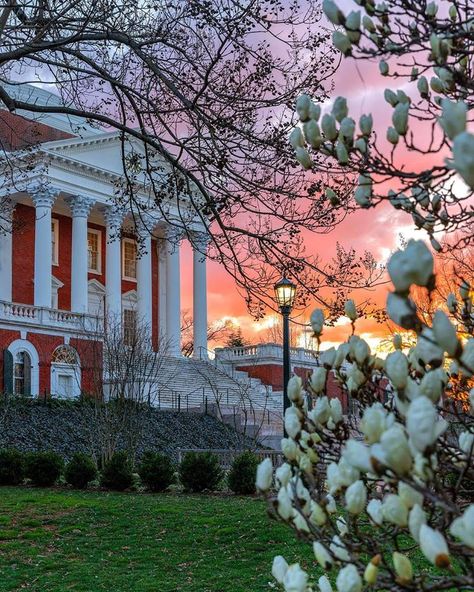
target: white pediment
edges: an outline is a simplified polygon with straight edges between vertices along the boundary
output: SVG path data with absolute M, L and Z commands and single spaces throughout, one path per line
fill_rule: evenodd
M 119 132 L 110 132 L 87 138 L 77 138 L 43 143 L 41 149 L 51 156 L 69 160 L 73 163 L 85 165 L 116 175 L 122 176 L 124 172 L 124 161 L 128 164 L 130 172 L 135 174 L 137 170 L 133 168 L 133 162 L 140 164 L 140 159 L 144 165 L 144 149 L 140 142 L 134 139 L 127 139 L 124 147 Z M 125 160 L 123 156 L 123 150 L 125 150 Z

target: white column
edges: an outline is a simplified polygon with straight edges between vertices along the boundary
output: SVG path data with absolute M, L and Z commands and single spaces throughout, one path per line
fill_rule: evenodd
M 52 290 L 52 242 L 51 215 L 52 207 L 56 197 L 56 193 L 50 190 L 44 189 L 39 189 L 31 196 L 36 209 L 35 216 L 35 242 L 34 265 L 34 305 L 51 308 Z
M 197 233 L 192 237 L 193 247 L 193 339 L 194 343 L 193 356 L 197 358 L 207 358 L 207 284 L 206 261 L 206 254 L 209 238 L 206 233 Z
M 167 262 L 166 241 L 163 239 L 158 241 L 157 245 L 158 249 L 158 318 L 159 340 L 161 345 L 165 346 L 167 333 L 166 325 L 167 315 L 166 301 L 167 287 L 167 277 L 166 266 Z
M 12 302 L 12 228 L 13 204 L 7 199 L 2 201 L 1 206 L 2 210 L 2 214 L 0 218 L 0 300 Z
M 167 320 L 166 324 L 167 332 L 167 344 L 169 354 L 173 356 L 181 356 L 181 318 L 180 295 L 180 263 L 179 244 L 182 233 L 178 228 L 169 227 L 167 233 L 166 263 L 167 271 L 167 296 L 166 300 L 167 306 Z
M 108 320 L 113 326 L 120 327 L 122 318 L 121 270 L 121 236 L 120 231 L 123 219 L 123 214 L 110 207 L 103 212 L 106 222 L 106 294 L 105 312 Z
M 150 230 L 144 227 L 138 227 L 137 231 L 140 237 L 139 251 L 137 262 L 137 311 L 138 321 L 143 329 L 151 340 L 152 326 L 152 285 L 151 262 L 151 241 Z
M 88 250 L 87 219 L 91 208 L 93 204 L 92 200 L 83 196 L 73 196 L 68 202 L 72 212 L 72 246 L 71 269 L 71 311 L 79 313 L 86 313 L 88 310 Z

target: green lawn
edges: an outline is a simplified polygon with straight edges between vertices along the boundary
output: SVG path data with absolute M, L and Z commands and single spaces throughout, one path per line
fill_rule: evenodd
M 291 530 L 267 518 L 264 503 L 259 499 L 219 496 L 165 495 L 104 493 L 18 488 L 0 488 L 0 592 L 23 590 L 42 592 L 77 591 L 149 592 L 251 592 L 270 591 L 272 556 L 281 553 L 290 561 L 300 561 L 306 557 L 309 564 L 314 565 L 310 546 L 296 540 Z

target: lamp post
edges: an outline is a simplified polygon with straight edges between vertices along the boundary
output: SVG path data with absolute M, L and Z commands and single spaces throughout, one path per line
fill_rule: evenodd
M 290 377 L 290 360 L 289 327 L 289 316 L 293 307 L 296 294 L 296 286 L 288 279 L 284 277 L 274 285 L 275 299 L 279 307 L 283 320 L 283 414 L 290 405 L 287 390 Z

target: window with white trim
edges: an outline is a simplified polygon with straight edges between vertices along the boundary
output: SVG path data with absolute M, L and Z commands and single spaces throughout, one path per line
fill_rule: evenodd
M 51 229 L 52 251 L 52 265 L 59 265 L 59 220 L 55 218 L 52 218 L 51 223 Z
M 101 231 L 93 229 L 88 229 L 88 271 L 95 273 L 101 273 L 101 260 L 102 248 Z
M 27 351 L 18 351 L 14 358 L 13 379 L 13 384 L 14 394 L 23 396 L 31 394 L 31 359 Z
M 124 279 L 132 280 L 136 280 L 136 271 L 137 249 L 136 242 L 131 239 L 123 239 L 122 258 L 122 275 Z

